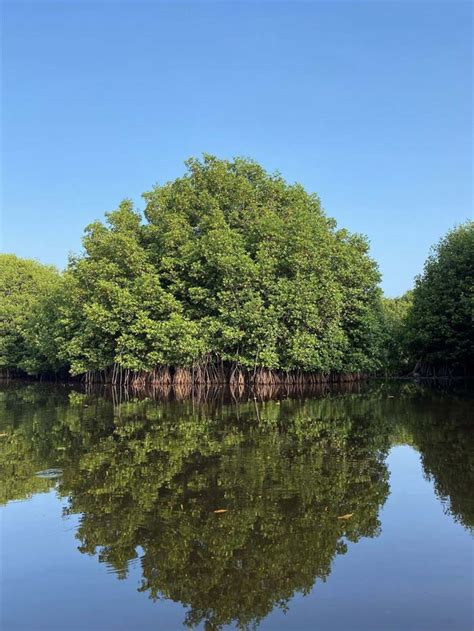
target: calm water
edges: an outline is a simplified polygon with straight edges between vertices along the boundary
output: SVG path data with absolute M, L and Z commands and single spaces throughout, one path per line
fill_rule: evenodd
M 0 385 L 1 628 L 36 630 L 149 630 L 245 628 L 334 631 L 468 631 L 472 629 L 474 433 L 472 429 L 472 395 L 421 389 L 412 384 L 380 384 L 346 393 L 332 392 L 275 400 L 228 400 L 224 392 L 211 393 L 206 400 L 163 401 L 165 394 L 156 392 L 145 398 L 114 392 L 87 394 L 64 387 Z

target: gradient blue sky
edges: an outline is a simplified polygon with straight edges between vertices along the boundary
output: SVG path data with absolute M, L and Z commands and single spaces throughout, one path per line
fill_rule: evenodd
M 183 173 L 183 160 L 206 151 L 222 157 L 248 156 L 319 194 L 327 212 L 343 226 L 369 235 L 372 256 L 379 262 L 386 294 L 395 296 L 410 288 L 432 245 L 452 226 L 471 217 L 472 5 L 467 2 L 361 2 L 130 2 L 94 1 L 3 2 L 2 137 L 2 250 L 64 267 L 69 251 L 79 251 L 83 227 L 129 196 L 142 208 L 141 192 Z

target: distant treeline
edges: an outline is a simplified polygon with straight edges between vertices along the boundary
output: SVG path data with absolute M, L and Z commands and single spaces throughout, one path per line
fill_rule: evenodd
M 268 174 L 256 163 L 242 158 L 227 162 L 205 154 L 202 160 L 189 159 L 186 175 L 144 194 L 146 205 L 142 216 L 127 199 L 102 222 L 91 223 L 85 230 L 82 254 L 71 258 L 65 272 L 8 254 L 0 255 L 0 370 L 3 375 L 82 376 L 88 380 L 128 384 L 210 382 L 320 382 L 349 380 L 376 374 L 468 374 L 474 370 L 474 222 L 468 222 L 450 232 L 434 249 L 412 291 L 397 299 L 384 298 L 379 286 L 380 276 L 376 263 L 369 257 L 367 238 L 336 227 L 336 221 L 326 216 L 316 195 L 307 193 L 299 184 L 288 185 L 279 174 Z

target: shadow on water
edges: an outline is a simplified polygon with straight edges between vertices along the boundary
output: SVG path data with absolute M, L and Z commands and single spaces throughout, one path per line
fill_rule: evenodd
M 81 515 L 77 535 L 81 552 L 95 555 L 122 579 L 127 577 L 131 564 L 141 563 L 141 590 L 154 599 L 166 598 L 182 603 L 187 609 L 185 623 L 191 627 L 204 623 L 206 629 L 215 629 L 232 622 L 243 629 L 255 625 L 275 607 L 286 608 L 294 593 L 308 593 L 318 581 L 327 580 L 335 557 L 347 551 L 347 543 L 380 535 L 379 513 L 389 494 L 389 476 L 385 460 L 392 445 L 408 444 L 419 450 L 425 475 L 432 480 L 445 509 L 467 529 L 474 526 L 474 510 L 470 496 L 474 481 L 473 434 L 468 425 L 472 400 L 468 392 L 449 393 L 409 383 L 377 384 L 308 392 L 233 392 L 220 390 L 194 393 L 190 399 L 178 392 L 84 391 L 63 386 L 5 384 L 0 387 L 0 503 L 25 498 L 53 487 L 67 500 L 66 513 Z

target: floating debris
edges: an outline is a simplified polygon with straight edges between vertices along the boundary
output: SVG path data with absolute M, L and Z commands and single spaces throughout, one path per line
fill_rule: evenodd
M 353 513 L 349 513 L 351 514 L 347 514 L 340 516 L 338 516 L 338 519 L 342 520 L 346 520 L 352 517 L 353 515 Z
M 217 509 L 213 511 L 215 514 L 219 514 L 227 512 L 227 509 Z
M 47 470 L 36 472 L 34 476 L 40 478 L 45 479 L 55 479 L 61 477 L 63 473 L 62 469 L 52 468 Z

